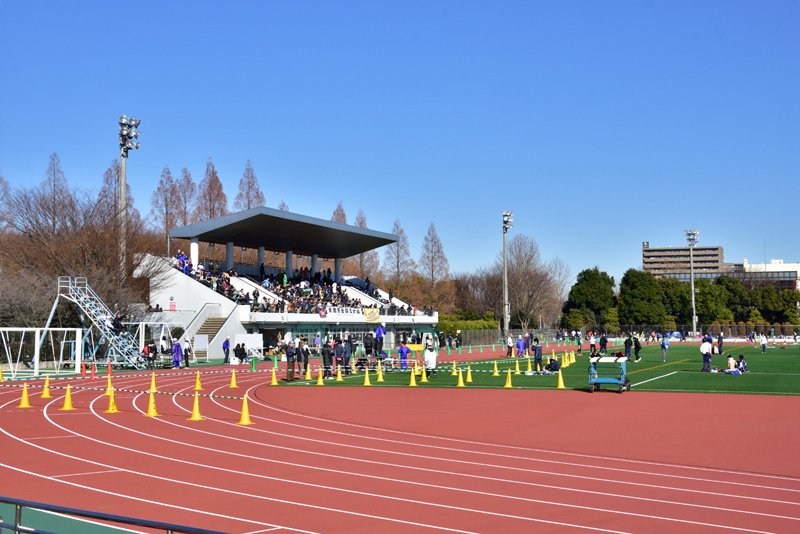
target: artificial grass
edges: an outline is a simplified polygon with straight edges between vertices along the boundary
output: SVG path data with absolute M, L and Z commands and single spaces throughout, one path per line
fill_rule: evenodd
M 737 377 L 724 373 L 701 373 L 702 359 L 699 352 L 699 343 L 674 343 L 670 347 L 667 363 L 662 363 L 660 347 L 656 344 L 643 346 L 641 353 L 642 361 L 628 363 L 627 372 L 632 384 L 632 391 L 644 391 L 800 395 L 800 346 L 769 347 L 765 356 L 759 349 L 749 345 L 725 345 L 725 355 L 714 355 L 711 366 L 721 369 L 726 368 L 727 353 L 744 354 L 748 364 L 749 373 Z M 497 360 L 500 377 L 492 377 L 494 359 L 474 362 L 456 362 L 465 380 L 468 365 L 471 369 L 473 381 L 467 388 L 501 388 L 506 384 L 507 370 L 511 368 L 513 389 L 557 389 L 557 375 L 525 375 L 528 359 L 524 357 L 518 360 L 521 375 L 514 374 L 516 361 L 504 358 Z M 586 351 L 581 355 L 576 355 L 576 362 L 561 371 L 566 388 L 588 390 L 588 355 Z M 439 356 L 437 375 L 426 383 L 420 383 L 420 376 L 416 377 L 417 387 L 456 387 L 458 377 L 451 375 L 452 357 Z M 384 383 L 378 383 L 376 374 L 373 369 L 370 373 L 370 381 L 373 387 L 408 387 L 411 373 L 397 370 L 384 373 Z M 345 376 L 343 382 L 324 381 L 325 387 L 362 386 L 365 377 L 363 373 Z M 316 382 L 316 375 L 312 381 L 297 381 L 286 385 L 297 386 L 313 386 Z M 604 390 L 617 391 L 614 386 L 600 386 Z

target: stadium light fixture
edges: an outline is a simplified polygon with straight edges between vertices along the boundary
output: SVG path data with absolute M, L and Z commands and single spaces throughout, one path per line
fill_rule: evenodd
M 139 142 L 135 141 L 139 136 L 137 129 L 141 122 L 140 120 L 123 114 L 119 118 L 120 175 L 119 180 L 119 198 L 118 213 L 120 229 L 119 252 L 119 262 L 121 277 L 121 284 L 124 285 L 126 278 L 126 246 L 127 202 L 126 170 L 128 153 L 130 149 L 138 150 L 140 146 Z
M 510 305 L 508 295 L 508 280 L 507 257 L 507 232 L 513 225 L 513 213 L 507 210 L 502 212 L 503 246 L 503 309 L 504 331 L 504 343 L 509 335 L 510 309 Z
M 697 331 L 697 317 L 696 312 L 695 289 L 693 263 L 693 249 L 698 241 L 699 239 L 699 231 L 686 229 L 684 233 L 686 239 L 689 247 L 690 261 L 690 280 L 691 290 L 692 318 L 692 336 L 696 335 Z

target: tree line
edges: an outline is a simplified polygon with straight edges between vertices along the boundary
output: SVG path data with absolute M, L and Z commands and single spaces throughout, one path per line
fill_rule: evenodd
M 662 328 L 667 331 L 692 329 L 691 285 L 672 278 L 657 278 L 650 273 L 634 269 L 625 272 L 619 286 L 618 294 L 614 293 L 615 282 L 613 277 L 596 267 L 579 272 L 576 282 L 571 288 L 563 308 L 562 325 L 567 328 L 600 328 L 611 332 L 644 326 Z M 729 332 L 741 334 L 752 331 L 766 331 L 774 328 L 776 333 L 793 334 L 793 325 L 800 325 L 800 291 L 792 289 L 778 290 L 772 285 L 746 285 L 741 280 L 723 275 L 713 279 L 699 278 L 695 279 L 695 303 L 699 328 L 717 331 L 724 325 Z

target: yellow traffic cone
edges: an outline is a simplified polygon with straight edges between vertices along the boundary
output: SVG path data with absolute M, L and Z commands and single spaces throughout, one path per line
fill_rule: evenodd
M 5 379 L 2 372 L 2 366 L 0 366 L 0 382 L 5 381 Z
M 380 383 L 384 382 L 384 378 L 382 368 L 382 364 L 381 366 L 380 361 L 377 365 L 377 378 L 376 382 Z
M 355 355 L 353 355 L 351 361 L 351 373 L 355 374 L 356 370 L 356 360 Z
M 531 374 L 533 372 L 531 362 L 530 357 L 527 358 L 527 363 L 526 372 L 527 374 Z
M 337 365 L 337 372 L 335 381 L 338 382 L 343 382 L 342 371 L 341 365 Z
M 317 383 L 316 381 L 316 386 L 323 386 L 325 385 L 323 379 L 323 372 L 322 368 L 319 368 L 318 372 Z
M 557 389 L 566 389 L 565 386 L 561 371 L 559 368 L 558 375 Z
M 110 414 L 119 412 L 115 402 L 115 398 L 114 391 L 113 387 L 111 387 L 109 395 L 108 404 L 107 408 L 104 412 Z M 110 375 L 109 378 L 110 380 Z
M 307 364 L 304 379 L 310 381 L 312 378 L 311 372 L 310 365 Z
M 270 385 L 273 386 L 278 386 L 279 384 L 277 378 L 276 371 L 277 370 L 273 367 L 271 375 L 271 381 Z
M 463 374 L 461 369 L 459 369 L 458 372 L 458 378 L 457 382 L 456 387 L 466 387 L 463 378 Z
M 20 402 L 18 406 L 20 408 L 30 408 L 32 407 L 29 401 L 28 386 L 26 381 L 23 386 Z
M 424 366 L 420 367 L 420 383 L 427 383 L 429 382 L 426 369 Z
M 452 362 L 452 365 L 451 376 L 457 376 L 457 372 L 456 363 L 454 359 Z
M 231 379 L 229 387 L 233 389 L 239 388 L 238 387 L 236 380 L 236 377 L 235 370 L 232 370 Z
M 150 387 L 148 391 L 149 393 L 153 393 L 157 392 L 156 379 L 156 375 L 154 371 L 152 374 L 151 383 Z
M 49 376 L 50 375 L 46 376 L 45 381 L 42 392 L 40 398 L 47 399 L 53 398 L 50 391 L 50 387 Z
M 202 421 L 204 418 L 201 416 L 199 404 L 199 394 L 195 391 L 192 413 L 188 420 L 193 421 Z
M 148 409 L 145 415 L 147 417 L 159 417 L 156 406 L 155 393 L 151 392 L 149 395 Z
M 370 381 L 369 371 L 368 367 L 365 366 L 364 372 L 365 371 L 363 386 L 370 386 L 372 385 Z
M 516 375 L 520 375 L 521 373 L 519 365 L 519 360 L 517 359 L 515 359 L 515 370 L 514 374 Z
M 410 374 L 410 378 L 409 387 L 417 387 L 416 378 L 415 372 L 412 369 L 412 371 Z
M 77 409 L 73 407 L 71 392 L 71 387 L 68 383 L 66 389 L 63 406 L 58 410 L 65 411 L 72 411 Z
M 473 381 L 471 370 L 471 366 L 468 366 L 467 368 L 467 372 L 465 382 L 468 383 L 472 383 Z
M 507 378 L 505 383 L 504 388 L 513 388 L 512 384 L 511 369 L 509 368 L 507 372 Z
M 571 364 L 577 363 L 576 362 L 575 353 L 576 352 L 572 351 L 570 353 L 570 358 Z
M 113 388 L 112 383 L 111 375 L 107 373 L 107 384 L 106 389 L 104 393 L 104 396 L 111 396 Z
M 500 376 L 498 368 L 497 362 L 496 359 L 493 363 L 493 372 L 491 376 L 495 377 L 499 377 Z
M 203 387 L 202 387 L 200 374 L 199 369 L 196 373 L 196 382 L 194 387 L 194 391 L 203 391 Z
M 247 396 L 244 396 L 243 399 L 241 415 L 240 420 L 237 424 L 242 425 L 252 425 L 254 424 L 251 420 L 249 412 L 248 400 Z

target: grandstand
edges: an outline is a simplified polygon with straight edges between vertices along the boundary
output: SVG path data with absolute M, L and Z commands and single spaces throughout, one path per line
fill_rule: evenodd
M 438 313 L 430 309 L 418 309 L 365 280 L 341 274 L 342 260 L 396 242 L 395 235 L 347 225 L 264 207 L 258 207 L 211 220 L 172 229 L 170 237 L 190 240 L 189 254 L 168 258 L 148 256 L 144 263 L 151 268 L 157 263 L 159 278 L 151 286 L 149 306 L 160 311 L 148 314 L 147 322 L 185 324 L 185 337 L 192 339 L 198 357 L 223 358 L 222 343 L 229 335 L 233 343 L 244 342 L 249 349 L 273 349 L 286 332 L 312 340 L 318 335 L 323 339 L 342 335 L 346 330 L 357 343 L 382 322 L 386 327 L 385 348 L 398 346 L 400 336 L 431 333 L 438 321 Z M 225 260 L 220 266 L 200 257 L 201 243 L 226 246 Z M 239 247 L 258 250 L 256 264 L 235 263 L 234 250 Z M 266 252 L 284 253 L 287 262 L 280 268 L 263 265 Z M 309 257 L 311 267 L 295 268 L 294 261 L 297 256 Z M 322 260 L 333 260 L 334 270 L 322 271 Z

